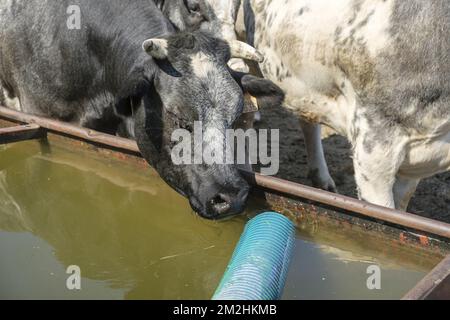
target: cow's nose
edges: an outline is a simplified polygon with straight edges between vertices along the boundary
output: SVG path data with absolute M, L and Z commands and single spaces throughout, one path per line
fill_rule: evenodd
M 247 185 L 238 192 L 220 192 L 210 199 L 208 204 L 209 204 L 210 215 L 215 219 L 222 219 L 228 217 L 232 215 L 237 215 L 243 211 L 248 197 L 249 192 L 249 188 Z

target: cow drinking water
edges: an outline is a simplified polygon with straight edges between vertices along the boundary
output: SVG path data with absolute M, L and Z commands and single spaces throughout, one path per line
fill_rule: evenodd
M 183 128 L 188 130 L 193 127 L 194 121 L 201 121 L 205 131 L 211 128 L 222 131 L 231 127 L 243 108 L 243 89 L 257 96 L 263 96 L 260 91 L 252 92 L 252 76 L 236 75 L 226 66 L 231 57 L 262 60 L 257 51 L 241 42 L 226 42 L 201 31 L 178 33 L 153 2 L 145 0 L 121 1 L 117 0 L 99 1 L 76 0 L 46 1 L 27 1 L 1 0 L 0 5 L 0 83 L 9 98 L 18 98 L 22 110 L 32 114 L 50 117 L 113 134 L 123 133 L 134 135 L 143 155 L 169 185 L 188 198 L 194 210 L 205 218 L 218 219 L 242 212 L 248 193 L 248 185 L 240 176 L 234 165 L 174 165 L 171 160 L 171 133 L 176 129 Z M 80 10 L 80 29 L 72 29 L 67 26 L 67 8 L 77 6 Z M 133 119 L 130 133 L 124 121 L 130 115 Z M 211 141 L 202 141 L 207 146 Z

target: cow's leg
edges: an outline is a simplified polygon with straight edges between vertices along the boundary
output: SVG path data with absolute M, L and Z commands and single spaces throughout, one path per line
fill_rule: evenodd
M 16 111 L 21 111 L 21 106 L 18 98 L 16 97 L 12 97 L 12 95 L 5 88 L 0 85 L 0 105 L 1 105 L 8 108 L 18 110 Z
M 397 175 L 393 190 L 394 194 L 394 199 L 396 208 L 403 211 L 406 211 L 409 203 L 421 179 L 408 178 L 403 176 Z
M 372 163 L 356 164 L 360 161 L 365 161 L 358 158 L 354 158 L 355 172 L 355 178 L 358 188 L 358 194 L 360 199 L 374 204 L 391 208 L 395 208 L 395 204 L 393 192 L 393 188 L 395 177 L 395 173 L 392 173 L 390 169 L 387 167 L 385 173 L 379 164 Z
M 374 132 L 370 132 L 362 135 L 365 139 L 358 139 L 355 143 L 353 160 L 355 171 L 355 179 L 358 187 L 359 197 L 362 200 L 382 206 L 392 208 L 396 208 L 393 190 L 399 168 L 404 158 L 403 149 L 400 142 L 396 144 L 394 142 L 387 144 L 380 142 L 375 142 L 377 138 L 373 136 Z M 367 142 L 370 135 L 373 144 L 368 148 Z
M 5 107 L 6 105 L 6 98 L 2 87 L 0 87 L 0 106 Z
M 308 157 L 309 177 L 312 181 L 313 186 L 329 191 L 337 192 L 336 186 L 329 172 L 323 149 L 321 135 L 321 128 L 319 124 L 313 124 L 300 119 L 300 123 L 304 136 L 305 144 Z
M 0 85 L 0 106 L 5 106 L 5 100 L 6 100 L 3 90 L 3 89 Z

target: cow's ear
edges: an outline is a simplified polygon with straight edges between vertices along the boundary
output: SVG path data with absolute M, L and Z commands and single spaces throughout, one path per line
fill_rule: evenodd
M 275 84 L 271 81 L 266 79 L 260 78 L 247 74 L 233 72 L 233 76 L 243 89 L 244 93 L 248 93 L 254 97 L 258 100 L 258 107 L 263 108 L 269 106 L 280 106 L 283 104 L 285 95 L 283 91 Z

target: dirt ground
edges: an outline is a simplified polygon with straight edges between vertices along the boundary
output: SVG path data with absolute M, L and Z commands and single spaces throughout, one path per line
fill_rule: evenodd
M 257 124 L 257 128 L 280 129 L 280 169 L 278 177 L 308 185 L 312 185 L 310 181 L 307 177 L 308 172 L 307 165 L 307 158 L 303 140 L 303 135 L 297 117 L 285 109 L 275 108 L 267 108 L 261 111 L 262 118 L 260 123 Z M 420 184 L 408 208 L 409 212 L 436 219 L 450 223 L 450 171 L 424 180 Z M 324 148 L 330 172 L 336 183 L 339 193 L 353 197 L 357 197 L 352 161 L 350 157 L 350 146 L 346 139 L 340 136 L 334 135 L 324 140 Z

